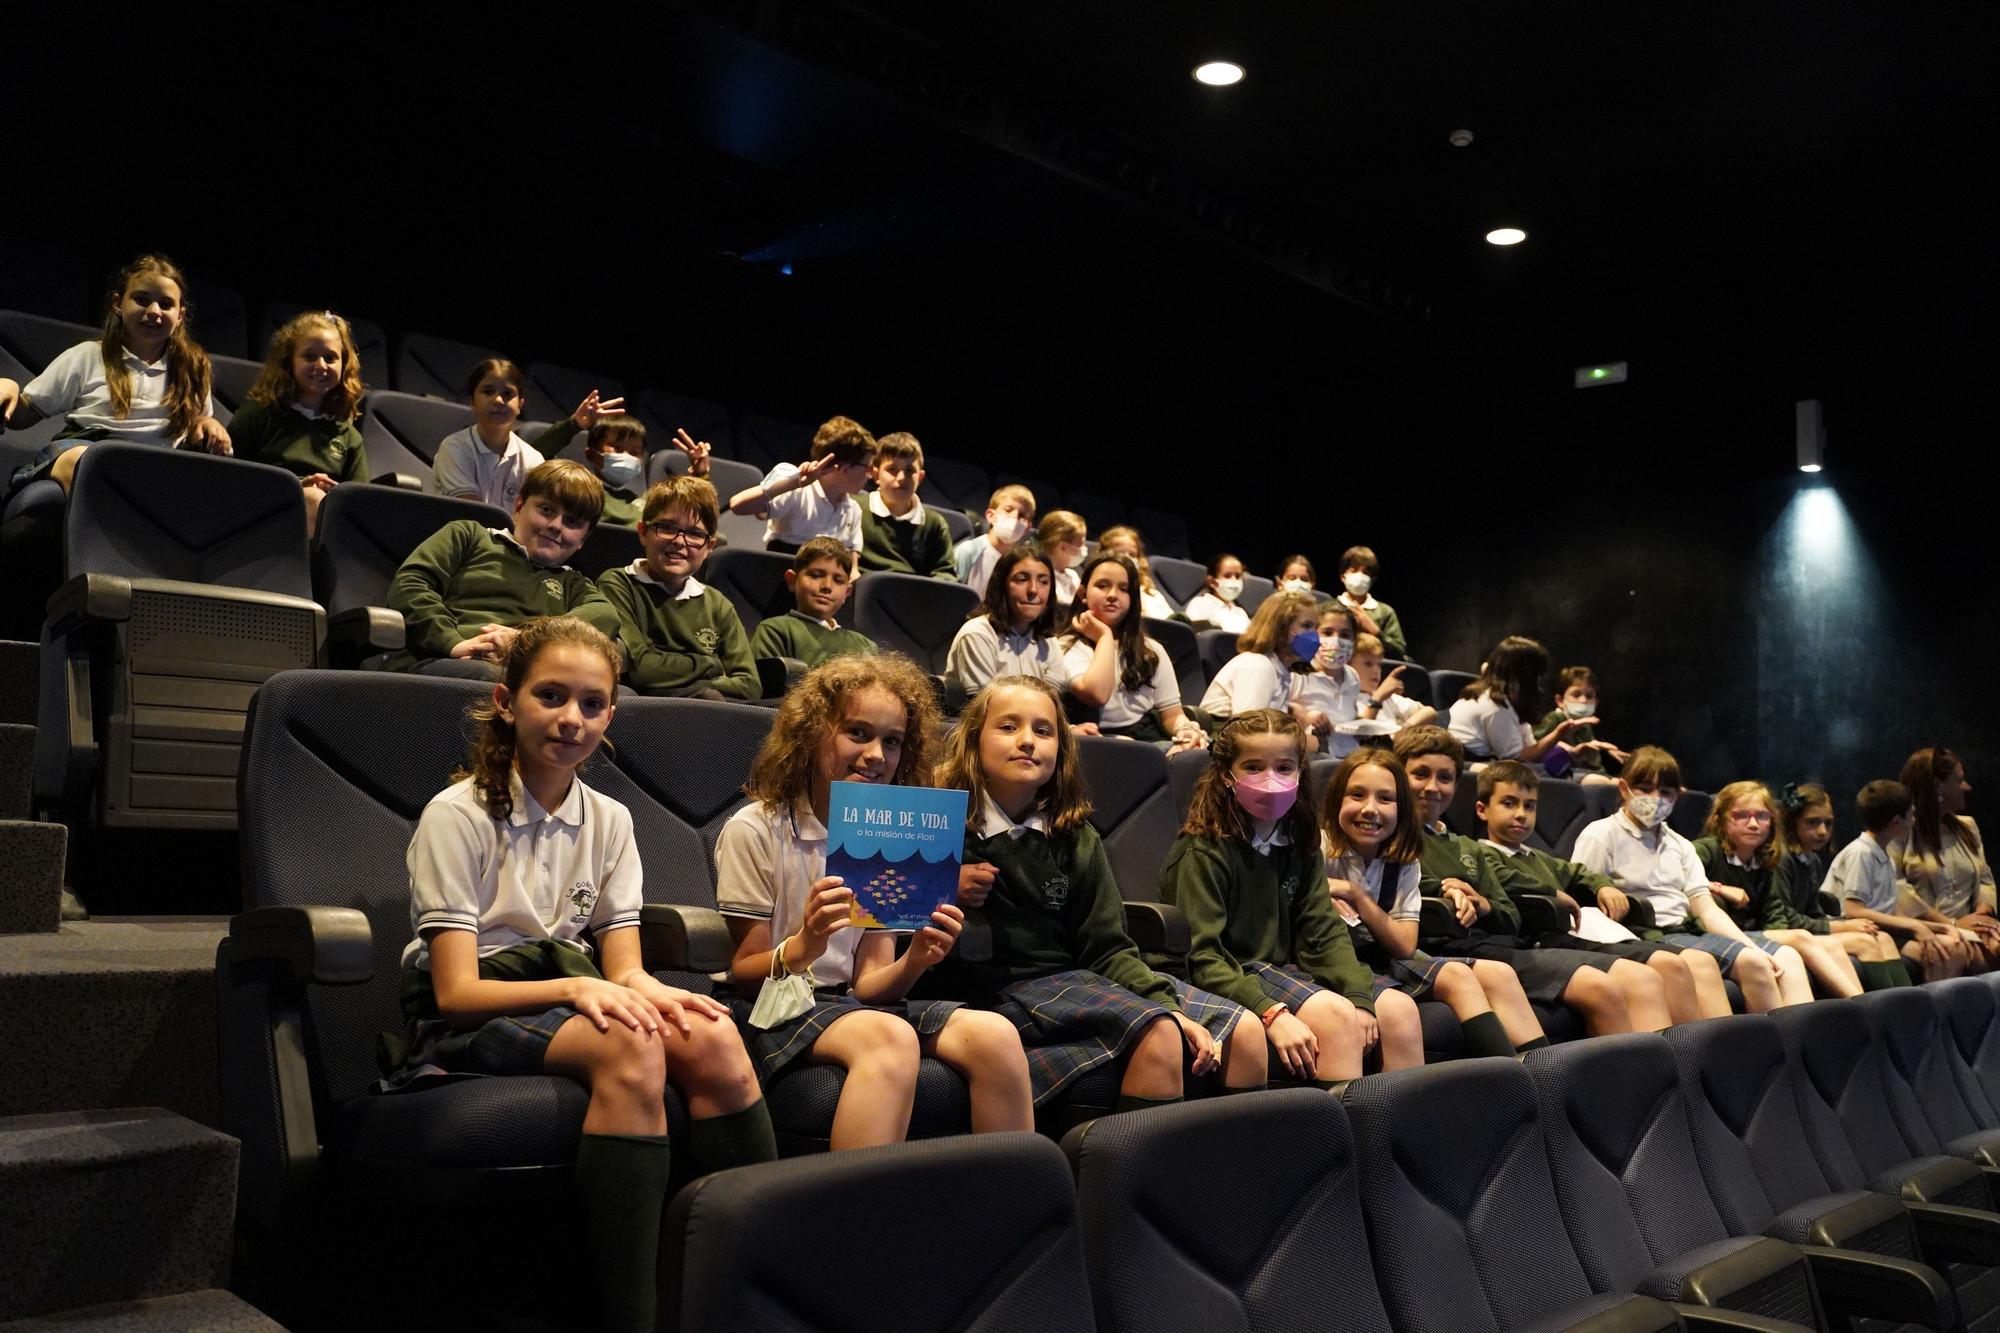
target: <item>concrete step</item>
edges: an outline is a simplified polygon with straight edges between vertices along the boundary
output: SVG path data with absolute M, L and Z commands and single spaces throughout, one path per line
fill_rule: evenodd
M 53 932 L 59 925 L 67 848 L 67 831 L 64 826 L 15 818 L 0 819 L 0 936 L 34 932 Z
M 31 816 L 33 762 L 37 729 L 34 724 L 0 720 L 0 820 L 24 820 Z
M 5 1052 L 6 1076 L 0 1079 L 0 1116 L 76 1111 L 109 1106 L 146 1105 L 163 1107 L 206 1125 L 219 1125 L 214 954 L 228 924 L 220 917 L 176 918 L 108 918 L 65 924 L 50 933 L 0 936 L 0 1052 Z
M 0 639 L 0 723 L 36 724 L 39 692 L 39 645 L 35 643 Z
M 0 1320 L 46 1315 L 112 1301 L 137 1301 L 222 1287 L 227 1281 L 232 1244 L 238 1159 L 238 1141 L 163 1109 L 81 1111 L 0 1119 L 0 1254 L 7 1255 L 7 1273 L 0 1285 Z
M 0 1324 L 0 1333 L 196 1333 L 284 1333 L 283 1327 L 227 1291 L 205 1290 L 130 1302 L 118 1302 Z

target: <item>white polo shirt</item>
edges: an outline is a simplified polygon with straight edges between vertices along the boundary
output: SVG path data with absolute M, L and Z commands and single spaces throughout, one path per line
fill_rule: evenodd
M 1325 873 L 1328 879 L 1341 879 L 1362 885 L 1379 905 L 1382 901 L 1385 876 L 1391 876 L 1391 898 L 1385 913 L 1393 920 L 1417 921 L 1421 915 L 1421 866 L 1419 862 L 1395 864 L 1378 857 L 1366 864 L 1353 852 L 1336 855 L 1323 845 Z M 1373 942 L 1372 932 L 1358 920 L 1347 921 L 1351 909 L 1346 904 L 1336 901 L 1334 907 L 1342 916 L 1357 947 Z
M 765 543 L 778 542 L 798 546 L 815 537 L 831 536 L 850 550 L 859 550 L 863 544 L 860 506 L 852 495 L 844 496 L 835 502 L 826 495 L 821 481 L 766 498 L 764 505 L 768 516 Z M 763 483 L 766 490 L 797 475 L 800 467 L 790 463 L 779 463 L 765 476 Z
M 954 549 L 954 566 L 963 570 L 959 580 L 982 598 L 1001 553 L 984 535 L 975 535 L 959 543 Z
M 587 928 L 597 932 L 639 924 L 644 878 L 627 808 L 575 778 L 557 811 L 544 811 L 514 773 L 510 775 L 513 810 L 504 822 L 489 814 L 470 778 L 457 782 L 427 803 L 407 853 L 415 938 L 404 950 L 403 963 L 430 970 L 426 930 L 476 931 L 480 958 L 523 943 L 553 940 L 587 952 L 581 933 Z
M 825 876 L 828 832 L 806 803 L 780 810 L 755 801 L 737 810 L 723 826 L 716 849 L 717 909 L 723 916 L 768 921 L 772 948 L 803 928 L 805 908 L 813 883 Z M 834 931 L 826 949 L 807 971 L 813 986 L 842 986 L 853 980 L 855 950 L 864 933 L 861 927 L 849 926 Z
M 926 511 L 920 497 L 913 497 L 911 508 L 907 513 L 900 515 L 894 513 L 888 508 L 879 491 L 868 491 L 869 510 L 876 518 L 896 522 L 907 523 L 913 526 L 921 526 L 925 519 Z
M 1054 639 L 1000 630 L 989 615 L 979 614 L 966 621 L 958 630 L 948 651 L 945 677 L 947 683 L 962 688 L 969 697 L 999 676 L 1014 674 L 1038 677 L 1059 688 L 1072 680 L 1072 670 Z
M 1223 666 L 1204 694 L 1199 708 L 1215 717 L 1226 718 L 1258 709 L 1270 708 L 1284 710 L 1292 696 L 1294 675 L 1275 653 L 1239 653 Z
M 1509 703 L 1494 698 L 1489 691 L 1473 699 L 1459 699 L 1451 704 L 1449 714 L 1449 731 L 1465 746 L 1469 757 L 1479 759 L 1513 759 L 1520 755 L 1530 737 L 1529 730 Z
M 1121 675 L 1111 697 L 1100 710 L 1099 723 L 1105 729 L 1130 727 L 1152 712 L 1181 706 L 1177 678 L 1166 650 L 1157 641 L 1147 638 L 1143 642 L 1155 654 L 1156 662 L 1152 678 L 1137 690 L 1125 688 Z M 1063 653 L 1070 679 L 1075 679 L 1088 669 L 1094 655 L 1094 644 L 1078 636 Z
M 497 455 L 478 437 L 475 427 L 468 427 L 445 438 L 438 447 L 426 487 L 427 493 L 479 501 L 512 513 L 527 473 L 545 461 L 542 454 L 518 435 L 511 432 L 505 450 Z
M 1201 591 L 1190 599 L 1184 612 L 1190 621 L 1205 623 L 1225 631 L 1240 634 L 1247 630 L 1250 620 L 1249 613 L 1234 603 L 1228 602 L 1208 591 Z
M 1869 833 L 1865 831 L 1840 850 L 1829 867 L 1825 888 L 1841 900 L 1854 899 L 1868 909 L 1887 914 L 1897 914 L 1900 900 L 1895 865 L 1890 853 Z
M 108 439 L 126 442 L 171 445 L 176 442 L 166 404 L 170 363 L 166 353 L 155 363 L 145 363 L 128 349 L 120 354 L 130 378 L 130 409 L 124 418 L 116 417 L 103 364 L 101 341 L 92 340 L 74 345 L 56 356 L 43 371 L 22 387 L 22 394 L 45 419 L 65 418 L 69 424 L 84 431 L 103 432 Z M 212 395 L 204 405 L 203 416 L 215 415 Z
M 1688 933 L 1706 933 L 1694 912 L 1699 900 L 1707 898 L 1709 878 L 1691 842 L 1664 824 L 1653 830 L 1641 830 L 1622 810 L 1588 825 L 1579 836 L 1570 859 L 1589 870 L 1610 877 L 1622 892 L 1645 899 L 1653 908 L 1656 922 L 1665 927 L 1681 921 L 1689 922 Z

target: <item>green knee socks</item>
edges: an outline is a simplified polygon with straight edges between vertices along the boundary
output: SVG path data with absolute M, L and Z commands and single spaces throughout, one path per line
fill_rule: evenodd
M 1184 1099 L 1178 1096 L 1169 1098 L 1157 1099 L 1121 1094 L 1113 1108 L 1113 1114 L 1173 1104 L 1180 1102 Z
M 1461 1021 L 1464 1038 L 1463 1054 L 1467 1057 L 1497 1056 L 1511 1058 L 1516 1054 L 1516 1049 L 1507 1036 L 1503 1025 L 1495 1014 L 1488 1012 Z
M 688 1140 L 689 1174 L 698 1177 L 725 1168 L 775 1160 L 778 1155 L 767 1103 L 760 1099 L 739 1111 L 691 1121 Z
M 656 1315 L 656 1279 L 661 1221 L 670 1176 L 670 1152 L 667 1137 L 585 1134 L 581 1137 L 576 1160 L 576 1189 L 595 1263 L 598 1290 L 607 1333 L 645 1333 L 654 1327 Z
M 1857 961 L 1855 966 L 1865 991 L 1870 991 L 1912 985 L 1909 974 L 1903 962 L 1867 962 Z

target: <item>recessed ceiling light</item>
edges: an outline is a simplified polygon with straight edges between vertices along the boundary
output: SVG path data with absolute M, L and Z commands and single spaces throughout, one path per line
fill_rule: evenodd
M 1512 246 L 1521 243 L 1527 239 L 1527 234 L 1524 230 L 1513 227 L 1503 227 L 1489 231 L 1485 237 L 1487 242 L 1496 246 Z
M 1192 73 L 1197 81 L 1210 86 L 1229 86 L 1240 82 L 1245 75 L 1242 67 L 1233 63 L 1224 61 L 1215 61 L 1200 65 Z

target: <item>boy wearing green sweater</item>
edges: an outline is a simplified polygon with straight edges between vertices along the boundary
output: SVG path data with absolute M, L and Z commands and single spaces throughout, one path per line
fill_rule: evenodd
M 834 538 L 818 537 L 805 542 L 794 556 L 793 568 L 784 575 L 797 603 L 793 611 L 761 621 L 751 638 L 750 651 L 753 658 L 792 658 L 811 668 L 836 655 L 874 653 L 878 646 L 864 635 L 841 625 L 834 619 L 852 587 L 851 553 Z
M 409 554 L 391 581 L 387 604 L 405 618 L 405 648 L 387 661 L 387 669 L 499 681 L 499 663 L 523 620 L 571 613 L 609 634 L 617 633 L 617 617 L 588 577 L 566 565 L 595 524 L 602 509 L 603 487 L 587 468 L 569 460 L 551 460 L 528 471 L 515 504 L 513 531 L 486 528 L 474 518 L 450 522 Z
M 863 570 L 918 574 L 943 579 L 956 579 L 951 536 L 943 518 L 925 508 L 917 493 L 925 474 L 922 447 L 916 437 L 903 431 L 881 436 L 869 474 L 876 487 L 862 507 L 863 543 L 859 561 Z
M 627 656 L 626 678 L 633 688 L 647 695 L 747 700 L 760 697 L 760 684 L 747 637 L 737 613 L 727 598 L 694 577 L 713 545 L 720 507 L 715 487 L 704 478 L 682 475 L 668 477 L 646 491 L 640 534 L 645 555 L 626 568 L 606 571 L 599 580 L 600 591 L 615 613 L 615 630 Z

